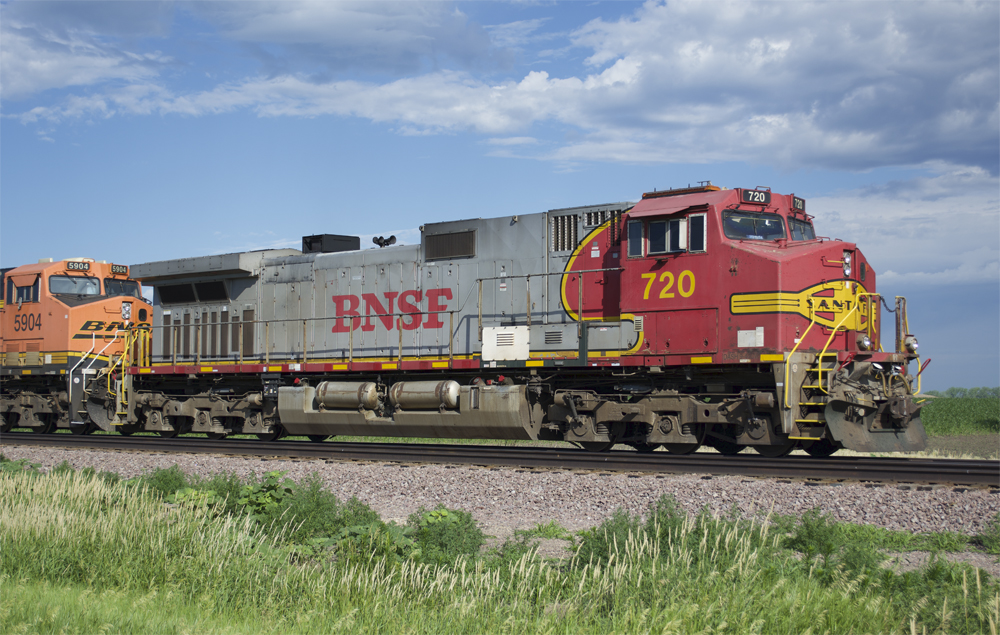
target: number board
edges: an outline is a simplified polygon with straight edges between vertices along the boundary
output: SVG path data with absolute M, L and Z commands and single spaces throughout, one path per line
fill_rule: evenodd
M 123 274 L 128 275 L 128 266 L 112 264 L 111 267 L 111 272 L 114 274 Z
M 771 193 L 767 191 L 757 190 L 749 190 L 745 189 L 741 191 L 741 201 L 745 203 L 769 205 L 771 200 Z
M 804 199 L 794 196 L 792 198 L 792 208 L 794 211 L 805 212 L 806 208 L 806 202 Z
M 82 271 L 90 271 L 90 263 L 86 262 L 80 262 L 73 261 L 65 263 L 67 270 Z

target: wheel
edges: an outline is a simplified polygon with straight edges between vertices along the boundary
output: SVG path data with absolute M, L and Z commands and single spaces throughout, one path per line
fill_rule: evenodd
M 208 432 L 206 434 L 207 438 L 214 440 L 223 440 L 228 435 L 224 432 L 221 433 L 217 432 Z
M 306 435 L 308 439 L 312 442 L 317 443 L 321 443 L 330 438 L 333 435 Z
M 610 450 L 615 444 L 614 442 L 577 442 L 583 450 L 590 452 L 605 452 Z
M 9 411 L 7 412 L 0 413 L 0 433 L 4 433 L 9 432 L 12 428 L 16 427 L 20 416 L 18 413 Z
M 701 443 L 679 444 L 674 444 L 666 443 L 662 445 L 670 454 L 685 455 L 696 452 L 701 447 Z
M 285 430 L 279 426 L 275 425 L 270 433 L 260 433 L 256 435 L 259 440 L 267 442 L 279 440 L 286 435 Z
M 637 442 L 629 444 L 638 452 L 641 453 L 649 453 L 653 452 L 661 446 L 660 444 L 652 444 L 641 442 Z
M 710 439 L 709 445 L 722 455 L 728 456 L 732 456 L 740 453 L 745 447 L 730 441 L 717 438 Z
M 57 427 L 57 418 L 55 414 L 47 413 L 37 414 L 37 419 L 42 425 L 35 431 L 40 434 L 49 434 L 54 433 Z
M 159 435 L 163 438 L 176 438 L 179 434 L 178 430 L 174 429 L 175 430 L 163 430 L 159 431 Z
M 662 445 L 670 454 L 685 455 L 693 453 L 701 447 L 705 440 L 707 429 L 705 426 L 694 426 L 692 434 L 698 441 L 694 443 L 666 443 Z
M 755 451 L 762 456 L 769 458 L 778 458 L 786 456 L 795 448 L 796 442 L 793 440 L 789 440 L 785 442 L 777 445 L 765 446 L 753 446 Z
M 71 433 L 75 435 L 86 435 L 91 433 L 97 428 L 94 424 L 90 422 L 85 422 L 81 424 L 77 424 L 71 423 L 70 428 Z
M 803 446 L 803 449 L 812 457 L 820 458 L 829 457 L 840 449 L 838 446 L 826 438 L 813 441 L 807 446 Z

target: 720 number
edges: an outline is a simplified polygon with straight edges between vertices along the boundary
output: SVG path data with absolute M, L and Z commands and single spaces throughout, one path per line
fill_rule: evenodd
M 676 290 L 684 298 L 690 297 L 695 292 L 695 275 L 689 270 L 683 270 L 676 279 Z M 675 297 L 675 293 L 670 289 L 674 289 L 675 279 L 674 274 L 669 271 L 665 271 L 659 275 L 659 282 L 664 283 L 658 295 L 659 299 L 670 299 Z M 646 274 L 640 274 L 642 278 L 647 280 L 643 296 L 643 300 L 649 300 L 651 291 L 654 283 L 657 279 L 657 273 L 648 273 Z

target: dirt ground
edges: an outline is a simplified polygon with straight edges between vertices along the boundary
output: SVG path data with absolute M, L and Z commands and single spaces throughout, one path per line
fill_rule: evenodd
M 994 434 L 973 435 L 938 437 L 929 438 L 928 450 L 937 452 L 942 455 L 969 458 L 985 458 L 1000 459 L 1000 435 Z

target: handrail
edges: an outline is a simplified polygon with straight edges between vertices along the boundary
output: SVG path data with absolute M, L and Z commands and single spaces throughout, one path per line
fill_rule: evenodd
M 822 391 L 827 394 L 829 393 L 824 386 L 822 380 L 822 359 L 831 344 L 834 337 L 850 316 L 857 312 L 860 303 L 856 301 L 851 309 L 847 311 L 839 323 L 835 326 L 825 344 L 819 355 L 819 361 L 817 379 L 817 383 Z M 856 298 L 865 297 L 871 297 L 879 294 L 863 292 L 856 294 Z
M 789 353 L 786 359 L 785 365 L 784 398 L 784 402 L 785 408 L 791 408 L 788 398 L 790 378 L 790 363 L 792 357 L 806 337 L 811 329 L 816 323 L 815 312 L 810 308 L 811 312 L 813 315 L 809 326 Z

